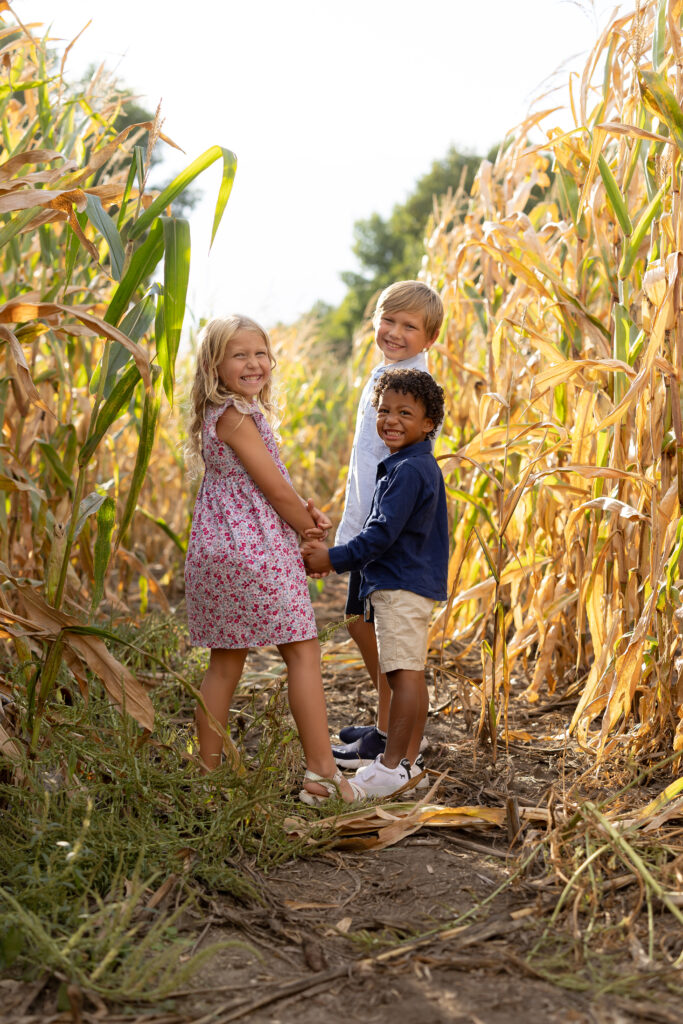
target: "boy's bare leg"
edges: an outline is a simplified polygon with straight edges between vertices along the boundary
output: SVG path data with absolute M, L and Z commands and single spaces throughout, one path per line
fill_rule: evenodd
M 379 667 L 376 637 L 373 623 L 364 621 L 361 617 L 347 626 L 350 635 L 360 650 L 366 668 L 378 691 L 377 727 L 383 732 L 387 732 L 389 720 L 389 710 L 391 702 L 391 690 L 385 674 L 380 672 Z
M 386 749 L 381 759 L 387 768 L 396 768 L 402 758 L 406 757 L 412 764 L 417 756 L 426 721 L 428 710 L 428 696 L 424 670 L 419 671 L 404 669 L 387 673 L 388 684 L 391 689 L 391 701 Z
M 208 668 L 199 691 L 207 709 L 223 727 L 227 728 L 229 711 L 234 693 L 241 676 L 247 654 L 247 649 L 212 649 Z M 223 745 L 223 738 L 216 731 L 205 712 L 198 706 L 196 712 L 196 720 L 200 757 L 205 770 L 211 770 L 220 764 Z

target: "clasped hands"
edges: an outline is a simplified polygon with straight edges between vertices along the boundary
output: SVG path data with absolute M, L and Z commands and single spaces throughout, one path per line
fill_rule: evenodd
M 307 499 L 306 508 L 317 526 L 305 530 L 303 536 L 303 542 L 300 548 L 307 574 L 313 578 L 320 578 L 328 575 L 332 570 L 327 547 L 324 541 L 332 524 L 328 517 L 315 506 L 312 499 Z

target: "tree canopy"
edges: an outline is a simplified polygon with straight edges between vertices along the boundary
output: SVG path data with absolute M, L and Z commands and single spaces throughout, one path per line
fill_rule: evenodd
M 353 334 L 365 315 L 366 309 L 375 294 L 393 281 L 414 278 L 419 271 L 424 248 L 424 236 L 433 208 L 433 198 L 462 186 L 468 194 L 482 158 L 476 155 L 460 153 L 452 147 L 443 159 L 434 161 L 429 171 L 418 179 L 413 191 L 404 202 L 396 204 L 386 220 L 376 212 L 366 219 L 358 220 L 354 227 L 354 243 L 352 249 L 358 264 L 358 270 L 344 272 L 341 276 L 348 290 L 339 307 L 318 302 L 310 312 L 320 320 L 320 338 L 342 356 L 349 352 Z

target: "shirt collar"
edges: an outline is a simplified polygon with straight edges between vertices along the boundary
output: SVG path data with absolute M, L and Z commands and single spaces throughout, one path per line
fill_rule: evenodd
M 408 359 L 390 363 L 381 363 L 371 371 L 371 377 L 375 379 L 385 372 L 388 372 L 394 369 L 422 369 L 426 370 L 427 365 L 426 352 L 422 351 L 413 356 Z
M 384 467 L 385 471 L 389 471 L 399 462 L 405 459 L 413 457 L 421 456 L 425 454 L 432 454 L 431 442 L 426 438 L 424 441 L 415 443 L 399 450 L 399 451 L 388 456 L 379 463 L 379 466 Z

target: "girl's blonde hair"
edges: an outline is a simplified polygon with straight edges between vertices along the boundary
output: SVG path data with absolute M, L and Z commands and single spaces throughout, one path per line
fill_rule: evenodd
M 218 369 L 224 357 L 228 343 L 240 330 L 258 334 L 263 340 L 272 370 L 276 363 L 268 334 L 256 321 L 241 315 L 235 314 L 221 318 L 214 318 L 207 322 L 199 334 L 196 367 L 190 395 L 190 419 L 187 448 L 188 463 L 192 469 L 201 465 L 202 429 L 207 407 L 211 405 L 221 405 L 229 398 L 234 398 L 238 408 L 245 406 L 245 398 L 233 392 L 220 380 Z M 263 407 L 271 420 L 275 418 L 276 408 L 272 391 L 272 385 L 270 377 L 257 396 L 259 402 Z

